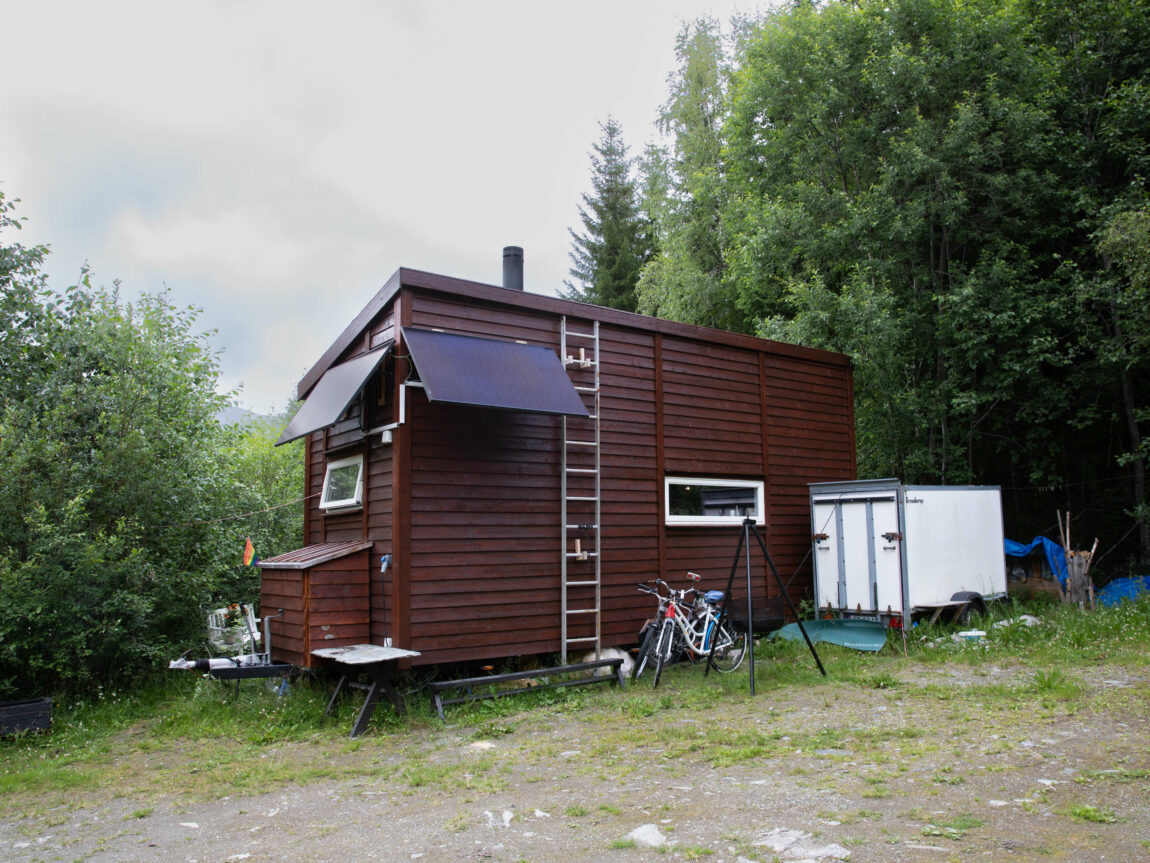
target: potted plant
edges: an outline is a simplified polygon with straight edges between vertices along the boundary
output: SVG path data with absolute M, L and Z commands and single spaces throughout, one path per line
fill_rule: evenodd
M 234 603 L 226 607 L 224 614 L 225 629 L 223 635 L 225 644 L 240 644 L 242 640 L 245 614 L 238 603 Z

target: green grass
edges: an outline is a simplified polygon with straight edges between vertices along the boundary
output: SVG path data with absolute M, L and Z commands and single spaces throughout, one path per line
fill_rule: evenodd
M 520 765 L 560 765 L 563 771 L 621 780 L 637 769 L 657 769 L 670 776 L 687 765 L 704 764 L 717 769 L 787 758 L 786 770 L 801 776 L 811 768 L 794 760 L 799 752 L 827 763 L 863 759 L 883 772 L 867 771 L 865 798 L 904 793 L 894 783 L 901 765 L 944 744 L 936 730 L 917 723 L 915 703 L 929 703 L 947 717 L 946 740 L 956 742 L 990 724 L 1000 732 L 993 751 L 1010 752 L 1034 717 L 1061 717 L 1080 710 L 1144 712 L 1150 693 L 1145 686 L 1100 690 L 1087 688 L 1091 665 L 1144 667 L 1150 656 L 1150 600 L 1089 612 L 1056 604 L 1041 611 L 1041 625 L 992 628 L 994 622 L 1032 609 L 1007 604 L 974 624 L 991 633 L 978 651 L 933 638 L 955 628 L 908 632 L 906 657 L 898 634 L 880 654 L 864 654 L 828 645 L 816 646 L 829 674 L 822 677 L 804 643 L 760 641 L 756 653 L 756 696 L 750 696 L 746 664 L 736 674 L 704 676 L 700 666 L 670 667 L 657 691 L 646 677 L 622 690 L 605 686 L 545 690 L 449 707 L 446 729 L 412 677 L 405 718 L 383 705 L 375 713 L 369 734 L 351 742 L 346 736 L 363 696 L 358 692 L 337 701 L 332 717 L 323 717 L 330 690 L 303 677 L 285 697 L 276 697 L 256 681 L 244 683 L 233 701 L 233 687 L 191 675 L 173 675 L 140 692 L 81 700 L 57 699 L 52 733 L 0 740 L 0 815 L 21 814 L 72 802 L 114 786 L 136 802 L 134 818 L 146 818 L 158 793 L 193 800 L 272 789 L 324 779 L 346 779 L 467 795 L 506 786 L 507 762 L 491 753 L 512 748 Z M 566 717 L 593 722 L 596 729 L 564 760 L 545 742 L 522 743 L 525 733 Z M 853 718 L 837 716 L 838 704 L 861 686 L 891 712 Z M 818 716 L 773 714 L 772 705 L 792 691 L 815 703 Z M 962 662 L 975 682 L 957 687 L 946 682 L 946 665 Z M 1095 781 L 1145 781 L 1146 771 L 1090 775 Z M 943 769 L 932 775 L 936 787 L 961 783 L 964 775 Z M 744 719 L 729 727 L 708 720 L 718 707 Z M 464 741 L 444 751 L 434 742 L 446 731 Z M 1090 821 L 1089 807 L 1069 814 Z M 971 829 L 935 824 L 940 831 Z
M 1091 805 L 1074 805 L 1069 808 L 1068 813 L 1074 819 L 1092 823 L 1108 824 L 1117 822 L 1118 818 L 1113 811 L 1105 808 L 1097 808 Z

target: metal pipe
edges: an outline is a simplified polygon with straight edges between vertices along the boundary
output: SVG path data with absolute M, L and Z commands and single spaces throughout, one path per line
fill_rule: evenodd
M 524 291 L 524 257 L 523 248 L 518 246 L 506 246 L 503 250 L 503 287 L 513 290 Z

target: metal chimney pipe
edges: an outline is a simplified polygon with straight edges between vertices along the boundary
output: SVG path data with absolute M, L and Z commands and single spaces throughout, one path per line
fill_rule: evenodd
M 514 290 L 524 291 L 523 259 L 524 260 L 523 248 L 518 246 L 505 246 L 503 250 L 503 287 Z

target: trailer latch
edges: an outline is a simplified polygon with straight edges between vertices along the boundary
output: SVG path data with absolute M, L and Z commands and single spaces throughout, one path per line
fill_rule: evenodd
M 884 539 L 889 542 L 893 542 L 897 540 L 901 540 L 903 538 L 901 533 L 893 531 L 882 534 Z
M 812 534 L 812 541 L 819 542 L 827 540 L 829 538 L 828 534 L 824 533 Z

